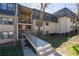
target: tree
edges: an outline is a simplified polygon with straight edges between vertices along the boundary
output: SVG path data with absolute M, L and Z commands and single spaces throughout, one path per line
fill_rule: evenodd
M 44 29 L 43 17 L 45 10 L 48 4 L 46 3 L 41 3 L 40 6 L 41 4 L 40 13 L 40 19 L 38 27 L 38 32 L 40 36 L 41 31 L 40 30 L 42 24 L 43 27 L 43 31 Z
M 78 34 L 79 36 L 79 3 L 77 3 L 77 11 L 78 9 L 77 16 L 76 23 Z
M 73 28 L 74 29 L 76 29 L 78 35 L 76 39 L 78 39 L 79 37 L 79 4 L 77 2 L 77 14 L 75 20 L 72 21 L 74 21 Z

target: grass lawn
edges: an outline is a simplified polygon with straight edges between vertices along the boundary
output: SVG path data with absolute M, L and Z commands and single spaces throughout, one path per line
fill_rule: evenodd
M 68 46 L 69 55 L 75 56 L 79 56 L 79 45 L 77 44 L 72 45 Z
M 52 46 L 53 48 L 54 46 L 55 50 L 60 52 L 64 55 L 69 56 L 79 56 L 79 44 L 76 42 L 79 42 L 71 39 L 73 38 L 77 35 L 69 35 L 71 36 L 67 35 L 56 35 L 58 36 L 54 35 L 50 35 L 50 38 L 48 35 L 44 35 L 43 37 L 42 35 L 43 40 L 44 40 L 50 43 Z M 76 45 L 73 45 L 74 44 Z
M 23 51 L 22 50 L 20 41 L 18 41 L 18 43 L 17 41 L 15 45 L 11 45 L 6 47 L 0 47 L 0 56 L 22 56 L 23 55 Z

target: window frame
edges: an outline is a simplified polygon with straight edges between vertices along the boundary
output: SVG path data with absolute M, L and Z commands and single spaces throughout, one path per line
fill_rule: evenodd
M 9 25 L 13 25 L 14 23 L 14 19 L 10 18 L 8 18 L 8 19 L 8 23 Z M 9 19 L 13 19 L 11 20 L 9 20 Z
M 4 32 L 2 32 L 2 40 L 3 39 L 8 39 L 8 32 L 5 31 L 6 34 L 7 33 L 6 35 L 3 34 Z M 5 36 L 7 37 L 4 37 Z
M 14 37 L 14 32 L 12 31 L 4 31 L 2 32 L 1 33 L 1 37 L 2 35 L 1 39 L 13 39 Z M 8 33 L 4 35 L 3 33 Z M 12 34 L 9 33 L 12 32 Z
M 0 24 L 7 25 L 14 25 L 14 19 L 12 18 L 3 17 L 0 21 L 1 21 Z M 9 21 L 9 19 L 10 19 L 10 20 Z M 11 19 L 12 19 L 12 20 L 11 21 Z

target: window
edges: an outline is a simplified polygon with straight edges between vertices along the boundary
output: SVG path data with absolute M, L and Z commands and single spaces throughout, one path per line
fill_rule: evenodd
M 6 18 L 2 18 L 1 20 L 0 18 L 0 24 L 6 24 L 13 25 L 14 23 L 13 19 Z
M 39 16 L 39 14 L 40 13 L 36 12 L 36 16 Z
M 2 39 L 2 33 L 0 31 L 0 39 Z
M 46 25 L 47 26 L 50 24 L 47 22 Z
M 22 25 L 19 25 L 19 30 L 23 29 L 22 28 Z
M 36 26 L 39 26 L 39 21 L 36 21 Z
M 0 18 L 0 24 L 2 24 L 2 18 Z
M 12 32 L 2 32 L 1 35 L 2 39 L 9 39 L 14 37 L 14 33 Z
M 3 39 L 8 39 L 8 32 L 2 32 L 2 35 Z
M 14 21 L 13 23 L 13 19 L 8 19 L 8 24 L 13 25 Z
M 7 4 L 6 3 L 2 3 L 2 9 L 8 10 L 7 9 Z
M 46 18 L 49 19 L 49 16 L 47 14 Z
M 37 11 L 35 16 L 37 20 L 38 18 L 39 20 L 39 15 L 40 15 Z
M 11 3 L 8 3 L 8 10 L 13 11 L 15 10 L 15 5 Z
M 73 21 L 71 18 L 71 23 Z
M 9 38 L 13 38 L 14 37 L 13 32 L 9 32 Z
M 31 30 L 31 26 L 28 26 L 28 30 Z
M 36 21 L 36 26 L 40 26 L 38 25 L 42 26 L 42 22 L 38 21 Z
M 7 18 L 2 18 L 3 24 L 7 24 L 8 22 L 7 23 Z

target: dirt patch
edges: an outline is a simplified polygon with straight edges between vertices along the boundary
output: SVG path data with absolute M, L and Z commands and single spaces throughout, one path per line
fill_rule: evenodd
M 60 47 L 56 48 L 57 51 L 61 53 L 65 56 L 70 56 L 70 52 L 69 52 L 67 47 L 73 44 L 79 44 L 79 40 L 78 36 L 74 36 L 76 37 L 71 38 L 71 40 L 67 40 L 69 41 L 63 43 Z M 76 38 L 77 38 L 77 39 L 76 40 Z

